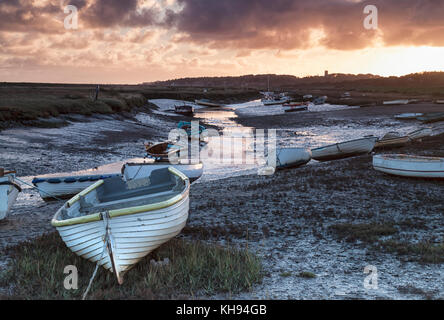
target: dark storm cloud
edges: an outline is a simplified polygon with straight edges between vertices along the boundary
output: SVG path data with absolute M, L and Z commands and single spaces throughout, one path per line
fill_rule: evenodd
M 342 50 L 350 50 L 372 46 L 375 39 L 380 36 L 386 45 L 421 45 L 444 46 L 444 0 L 376 0 L 368 1 L 344 0 L 176 0 L 184 9 L 178 12 L 167 10 L 166 17 L 159 21 L 162 15 L 157 8 L 140 8 L 141 0 L 48 0 L 46 6 L 36 6 L 32 0 L 0 0 L 0 31 L 55 33 L 65 32 L 60 22 L 63 22 L 63 5 L 71 4 L 77 7 L 82 28 L 99 30 L 107 28 L 156 26 L 160 28 L 175 28 L 181 36 L 177 41 L 197 43 L 215 48 L 254 49 L 283 49 L 306 48 L 312 45 L 312 30 L 322 31 L 323 36 L 317 39 L 320 44 L 330 48 Z M 366 30 L 363 25 L 365 15 L 362 9 L 369 4 L 376 5 L 379 11 L 379 31 Z

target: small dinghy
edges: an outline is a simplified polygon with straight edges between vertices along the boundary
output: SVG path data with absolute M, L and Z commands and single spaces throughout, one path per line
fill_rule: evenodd
M 298 167 L 308 163 L 312 157 L 311 151 L 309 149 L 299 148 L 282 148 L 276 150 L 277 162 L 277 169 L 285 169 Z
M 377 149 L 384 149 L 397 148 L 402 147 L 406 145 L 410 142 L 410 138 L 407 136 L 401 136 L 399 133 L 395 132 L 389 132 L 381 139 L 377 141 L 374 148 Z
M 430 128 L 421 128 L 423 129 L 416 130 L 408 134 L 408 137 L 412 140 L 418 140 L 427 137 L 431 136 L 433 133 L 432 129 Z
M 72 197 L 100 180 L 104 180 L 121 175 L 118 173 L 113 174 L 91 175 L 67 176 L 35 177 L 31 183 L 37 188 L 42 199 L 48 202 L 60 199 L 64 200 Z
M 216 103 L 211 102 L 207 99 L 202 99 L 200 100 L 195 100 L 195 103 L 199 105 L 208 107 L 221 108 L 225 107 L 224 105 Z
M 393 175 L 409 177 L 424 178 L 444 178 L 444 158 L 430 157 L 414 156 L 404 155 L 377 155 L 373 157 L 373 166 L 375 170 Z
M 371 136 L 363 138 L 345 142 L 335 144 L 314 149 L 312 149 L 312 158 L 319 161 L 327 161 L 341 159 L 345 158 L 369 153 L 373 150 L 375 145 L 378 138 Z
M 436 113 L 427 113 L 419 117 L 416 118 L 424 123 L 433 123 L 441 121 L 444 121 L 444 112 L 438 112 Z
M 423 113 L 404 113 L 395 116 L 395 119 L 402 120 L 417 120 L 418 117 L 423 116 Z
M 202 132 L 206 130 L 206 127 L 201 125 L 198 126 L 198 130 L 194 129 L 194 132 L 193 129 L 192 131 L 193 127 L 191 122 L 180 121 L 178 125 L 178 129 L 181 129 L 186 131 L 188 136 L 190 137 L 193 135 L 198 138 L 201 136 L 199 135 L 203 133 Z
M 194 113 L 194 107 L 187 105 L 181 105 L 179 106 L 175 106 L 175 113 L 180 114 L 186 116 L 192 116 Z
M 384 100 L 383 105 L 404 105 L 409 104 L 409 100 L 405 99 L 401 100 L 385 101 Z
M 15 182 L 15 171 L 6 171 L 2 168 L 0 168 L 0 221 L 6 218 L 12 206 L 16 200 L 18 195 L 22 190 L 20 186 Z
M 124 180 L 131 180 L 145 178 L 150 176 L 152 171 L 171 166 L 178 170 L 184 174 L 188 177 L 191 183 L 197 180 L 202 176 L 203 172 L 203 163 L 193 164 L 179 164 L 175 165 L 171 164 L 167 161 L 155 161 L 152 159 L 148 159 L 142 162 L 130 162 L 125 164 L 122 169 L 123 176 Z
M 99 181 L 70 200 L 56 213 L 51 223 L 56 228 L 67 247 L 79 256 L 99 264 L 116 275 L 119 284 L 123 283 L 124 274 L 151 252 L 180 233 L 186 224 L 189 211 L 189 196 L 190 184 L 188 178 L 176 169 L 171 167 L 153 171 L 149 178 L 133 180 L 126 182 L 117 177 Z
M 283 105 L 284 109 L 285 107 L 284 111 L 288 113 L 291 112 L 295 112 L 304 111 L 308 110 L 308 106 L 304 103 L 300 102 L 298 103 L 288 103 Z
M 167 142 L 158 143 L 153 145 L 149 143 L 145 143 L 145 145 L 146 151 L 148 156 L 153 158 L 156 159 L 168 159 L 170 155 L 180 152 L 180 149 L 174 146 L 171 142 L 167 141 Z

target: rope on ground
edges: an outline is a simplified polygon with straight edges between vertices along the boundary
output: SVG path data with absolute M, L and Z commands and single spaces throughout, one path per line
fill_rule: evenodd
M 107 249 L 107 247 L 109 239 L 109 212 L 107 212 L 101 214 L 103 219 L 105 223 L 105 234 L 104 245 L 101 257 L 100 258 L 97 262 L 95 269 L 89 281 L 89 284 L 82 297 L 82 300 L 85 300 L 89 292 L 93 282 L 95 278 L 100 265 L 101 260 L 102 260 Z
M 24 184 L 31 187 L 33 189 L 35 189 L 42 193 L 46 194 L 52 198 L 59 201 L 64 201 L 64 200 L 57 197 L 41 189 L 36 186 L 30 184 L 16 177 L 13 179 L 16 180 L 23 184 Z

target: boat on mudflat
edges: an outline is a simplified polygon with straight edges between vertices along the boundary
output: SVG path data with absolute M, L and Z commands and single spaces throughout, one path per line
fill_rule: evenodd
M 44 201 L 54 201 L 60 199 L 65 200 L 70 198 L 92 185 L 100 180 L 105 180 L 117 176 L 121 177 L 121 174 L 117 173 L 110 174 L 89 175 L 67 176 L 36 177 L 32 180 L 32 184 L 37 188 L 41 197 Z
M 186 116 L 192 116 L 194 113 L 194 108 L 193 106 L 185 105 L 181 105 L 177 106 L 176 104 L 175 109 L 175 113 L 180 114 Z
M 221 108 L 226 107 L 222 104 L 215 103 L 208 101 L 210 100 L 204 99 L 200 99 L 202 100 L 195 100 L 195 103 L 202 106 L 213 107 L 217 108 Z
M 407 99 L 401 99 L 401 100 L 385 101 L 384 100 L 383 105 L 404 105 L 409 104 L 409 100 Z
M 189 212 L 189 197 L 190 185 L 188 177 L 172 167 L 153 171 L 148 178 L 133 180 L 125 182 L 121 178 L 117 177 L 105 180 L 100 180 L 68 201 L 57 212 L 51 222 L 69 249 L 76 254 L 101 266 L 115 275 L 119 284 L 123 284 L 123 278 L 126 273 L 148 254 L 180 233 L 186 224 Z
M 285 169 L 298 167 L 303 165 L 307 163 L 311 160 L 312 156 L 310 149 L 300 148 L 281 148 L 276 150 L 277 164 L 277 169 Z
M 395 116 L 395 119 L 402 120 L 417 120 L 418 117 L 423 116 L 423 113 L 404 113 Z
M 412 140 L 418 140 L 427 137 L 431 136 L 433 133 L 432 129 L 430 128 L 422 128 L 409 133 L 408 132 L 408 137 Z
M 16 200 L 18 195 L 22 190 L 18 183 L 15 180 L 15 171 L 6 171 L 2 168 L 0 168 L 0 221 L 6 218 Z
M 304 103 L 303 102 L 299 102 L 297 103 L 287 103 L 283 104 L 284 109 L 285 107 L 284 111 L 288 113 L 289 112 L 295 112 L 308 110 L 308 106 Z
M 167 160 L 161 161 L 155 161 L 152 159 L 147 159 L 143 161 L 133 162 L 129 162 L 124 165 L 122 169 L 123 179 L 127 181 L 137 179 L 145 178 L 150 176 L 153 171 L 164 168 L 172 167 L 178 170 L 187 176 L 191 183 L 199 179 L 202 176 L 204 167 L 202 162 L 196 164 L 188 163 L 170 164 Z
M 396 155 L 377 155 L 373 157 L 373 166 L 375 170 L 388 174 L 400 176 L 422 178 L 444 178 L 444 158 L 416 156 L 398 154 Z
M 421 116 L 420 116 L 416 118 L 424 123 L 433 123 L 441 121 L 444 121 L 444 112 L 437 112 L 435 113 L 427 113 Z
M 397 133 L 398 132 L 389 132 L 381 139 L 376 142 L 374 149 L 386 149 L 397 148 L 402 147 L 406 145 L 410 142 L 410 138 L 407 136 L 402 136 Z
M 349 141 L 330 145 L 314 149 L 311 150 L 312 154 L 312 158 L 319 161 L 327 161 L 346 158 L 363 154 L 368 154 L 373 150 L 375 145 L 378 138 L 373 136 L 358 139 Z
M 155 144 L 145 143 L 145 148 L 148 156 L 157 159 L 168 159 L 170 155 L 172 155 L 180 152 L 180 148 L 174 146 L 175 145 L 168 141 L 164 142 Z

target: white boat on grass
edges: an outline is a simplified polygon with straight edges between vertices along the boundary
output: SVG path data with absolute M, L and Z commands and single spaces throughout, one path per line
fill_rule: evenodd
M 368 137 L 330 145 L 314 149 L 311 150 L 312 154 L 312 158 L 319 161 L 327 161 L 345 158 L 363 154 L 367 154 L 371 152 L 375 145 L 378 138 L 373 136 Z
M 415 156 L 405 155 L 399 154 L 401 155 L 377 155 L 373 157 L 373 166 L 375 170 L 393 175 L 409 177 L 426 178 L 444 178 L 444 158 Z
M 115 274 L 119 284 L 123 283 L 124 274 L 151 252 L 180 233 L 186 224 L 189 211 L 189 195 L 190 185 L 188 177 L 172 167 L 153 171 L 148 178 L 133 180 L 126 182 L 117 176 L 106 180 L 100 180 L 64 204 L 55 215 L 51 223 L 56 228 L 67 247 L 77 255 L 96 263 Z
M 277 169 L 284 169 L 293 168 L 304 165 L 310 161 L 312 156 L 310 149 L 300 148 L 282 148 L 276 150 L 277 162 Z
M 20 186 L 15 182 L 15 171 L 4 171 L 4 169 L 0 168 L 0 221 L 6 218 L 12 206 L 16 200 L 18 195 L 22 190 Z

